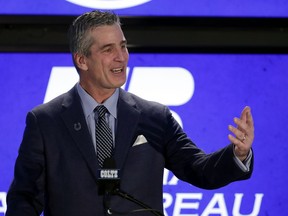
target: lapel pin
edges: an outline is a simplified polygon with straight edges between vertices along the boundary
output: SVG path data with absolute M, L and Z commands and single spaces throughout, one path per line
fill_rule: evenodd
M 76 122 L 78 123 L 74 123 L 74 130 L 78 131 L 81 130 L 81 126 L 80 122 Z

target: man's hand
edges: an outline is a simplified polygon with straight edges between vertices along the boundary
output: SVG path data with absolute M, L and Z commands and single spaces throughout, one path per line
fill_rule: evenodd
M 234 135 L 234 136 L 230 134 L 228 136 L 229 140 L 234 144 L 235 148 L 235 155 L 242 161 L 244 161 L 248 155 L 249 152 L 251 148 L 254 138 L 254 124 L 252 116 L 250 107 L 246 106 L 242 111 L 240 119 L 235 117 L 234 122 L 237 126 L 237 128 L 231 125 L 228 126 L 228 128 Z

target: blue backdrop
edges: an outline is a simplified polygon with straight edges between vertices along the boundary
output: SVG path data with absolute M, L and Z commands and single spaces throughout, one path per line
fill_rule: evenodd
M 40 0 L 42 1 L 28 0 L 23 1 L 15 0 L 0 0 L 0 14 L 24 14 L 73 15 L 77 15 L 96 8 L 114 10 L 121 15 L 147 16 L 151 15 L 162 16 L 228 16 L 251 17 L 288 17 L 288 0 L 255 0 L 251 1 L 247 0 L 219 0 L 215 1 L 211 0 L 149 0 Z
M 219 215 L 223 216 L 230 215 L 288 215 L 287 196 L 288 189 L 286 185 L 288 178 L 287 170 L 288 110 L 288 55 L 200 54 L 135 54 L 130 54 L 128 82 L 124 88 L 147 98 L 151 98 L 167 104 L 181 123 L 184 129 L 196 144 L 208 153 L 216 150 L 229 143 L 227 136 L 229 132 L 227 126 L 231 124 L 234 116 L 239 116 L 242 109 L 245 105 L 251 106 L 255 124 L 255 141 L 253 146 L 255 154 L 255 170 L 251 179 L 246 181 L 233 183 L 228 186 L 218 190 L 206 191 L 177 180 L 172 173 L 166 172 L 163 182 L 164 192 L 163 204 L 167 215 Z M 65 89 L 59 88 L 66 83 L 69 89 L 77 79 L 69 54 L 0 54 L 0 68 L 1 72 L 0 87 L 1 104 L 0 109 L 0 210 L 0 216 L 6 210 L 5 196 L 13 176 L 13 167 L 25 125 L 25 115 L 33 107 L 43 102 L 46 94 L 46 101 Z

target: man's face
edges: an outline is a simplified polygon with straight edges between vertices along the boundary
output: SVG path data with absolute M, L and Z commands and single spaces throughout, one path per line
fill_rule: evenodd
M 127 64 L 129 57 L 126 40 L 120 26 L 117 24 L 112 25 L 107 25 L 98 27 L 94 29 L 90 32 L 90 36 L 95 40 L 90 48 L 90 55 L 84 57 L 85 59 L 86 71 L 82 71 L 83 74 L 81 82 L 84 86 L 88 86 L 89 89 L 93 88 L 95 90 L 102 92 L 114 92 L 115 88 L 121 87 L 126 81 L 126 72 Z

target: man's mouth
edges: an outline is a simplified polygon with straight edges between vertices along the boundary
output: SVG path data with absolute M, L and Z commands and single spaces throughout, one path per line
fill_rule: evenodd
M 115 73 L 119 73 L 123 72 L 123 68 L 115 68 L 111 70 L 113 71 L 111 72 Z

